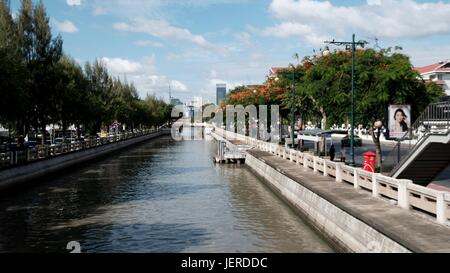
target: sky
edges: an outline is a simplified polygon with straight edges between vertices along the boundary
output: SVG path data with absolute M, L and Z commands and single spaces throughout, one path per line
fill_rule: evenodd
M 402 46 L 404 54 L 410 55 L 413 65 L 422 66 L 450 59 L 450 1 L 398 0 L 332 0 L 328 1 L 308 0 L 43 0 L 49 16 L 53 34 L 62 34 L 65 52 L 82 64 L 99 59 L 105 64 L 112 75 L 123 78 L 135 84 L 141 97 L 152 93 L 168 101 L 169 93 L 185 102 L 196 96 L 201 97 L 206 101 L 215 102 L 215 84 L 225 82 L 230 90 L 236 86 L 263 83 L 271 67 L 282 67 L 299 61 L 293 57 L 297 52 L 300 58 L 320 53 L 326 40 L 349 41 L 355 32 L 357 40 L 362 39 L 369 42 L 369 48 Z M 17 12 L 21 0 L 11 0 L 13 12 Z

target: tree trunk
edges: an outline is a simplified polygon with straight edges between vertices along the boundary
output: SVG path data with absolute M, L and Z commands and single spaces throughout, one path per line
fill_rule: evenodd
M 322 115 L 322 122 L 321 126 L 322 128 L 320 129 L 325 130 L 326 130 L 327 124 L 327 116 L 322 106 L 320 109 L 320 111 Z
M 42 135 L 42 145 L 45 145 L 46 129 L 46 125 L 44 124 L 43 124 L 41 129 Z
M 63 142 L 65 142 L 66 128 L 66 124 L 63 120 L 62 125 L 62 134 L 63 134 L 62 138 Z
M 322 126 L 321 124 L 322 130 L 326 130 L 327 122 L 327 116 L 323 106 L 319 106 L 318 102 L 317 101 L 314 97 L 310 96 L 309 96 L 312 101 L 316 106 L 319 110 L 322 116 Z
M 76 124 L 77 132 L 77 138 L 78 140 L 81 139 L 81 131 L 80 124 Z

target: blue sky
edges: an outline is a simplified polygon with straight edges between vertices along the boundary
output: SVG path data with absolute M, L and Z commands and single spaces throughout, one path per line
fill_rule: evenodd
M 310 55 L 324 47 L 323 41 L 333 39 L 349 40 L 353 31 L 361 39 L 368 40 L 373 48 L 377 37 L 381 47 L 401 45 L 416 66 L 426 65 L 450 58 L 450 1 L 376 0 L 318 1 L 312 0 L 44 0 L 54 33 L 63 35 L 65 51 L 81 63 L 99 58 L 106 64 L 113 75 L 124 77 L 135 83 L 141 96 L 152 94 L 168 99 L 169 85 L 174 96 L 185 101 L 195 96 L 202 97 L 206 100 L 215 101 L 215 83 L 227 83 L 230 89 L 237 85 L 262 83 L 271 66 L 284 66 L 297 62 L 292 56 L 297 52 L 301 57 Z M 11 0 L 13 9 L 17 11 L 21 1 Z

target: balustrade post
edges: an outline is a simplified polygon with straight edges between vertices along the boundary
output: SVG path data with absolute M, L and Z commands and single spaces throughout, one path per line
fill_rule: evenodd
M 342 183 L 340 182 L 344 181 L 342 179 L 342 167 L 341 163 L 337 163 L 336 166 L 336 182 Z
M 328 161 L 324 159 L 323 162 L 323 176 L 327 177 L 328 175 L 327 162 Z
M 398 184 L 398 206 L 404 209 L 410 209 L 409 197 L 408 186 L 409 185 L 413 183 L 411 180 L 402 179 L 398 179 L 400 180 L 397 180 Z
M 353 185 L 354 183 L 354 188 L 358 190 L 359 189 L 360 189 L 359 179 L 359 175 L 358 170 L 357 168 L 354 168 L 354 178 Z
M 303 158 L 303 167 L 306 172 L 308 169 L 308 156 L 305 154 Z
M 445 224 L 447 222 L 446 211 L 446 206 L 447 206 L 445 202 L 445 192 L 438 192 L 437 196 L 436 197 L 436 218 L 437 222 L 441 224 Z
M 293 157 L 293 153 L 291 149 L 290 152 L 290 162 L 293 162 L 294 161 Z
M 297 151 L 296 154 L 296 161 L 297 165 L 300 165 L 300 152 Z
M 372 193 L 373 197 L 379 197 L 379 184 L 377 180 L 378 176 L 378 174 L 377 173 L 373 173 L 372 176 Z

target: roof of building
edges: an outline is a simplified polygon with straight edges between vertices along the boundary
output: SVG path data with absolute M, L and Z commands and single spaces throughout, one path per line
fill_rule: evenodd
M 436 79 L 432 80 L 427 79 L 423 81 L 427 83 L 428 83 L 432 82 L 437 84 L 440 85 L 445 85 L 446 83 L 446 81 L 444 80 L 440 80 Z
M 433 72 L 450 72 L 450 61 L 445 61 L 447 62 L 441 62 L 437 63 L 422 67 L 416 67 L 415 70 L 419 72 L 421 74 L 425 74 Z

